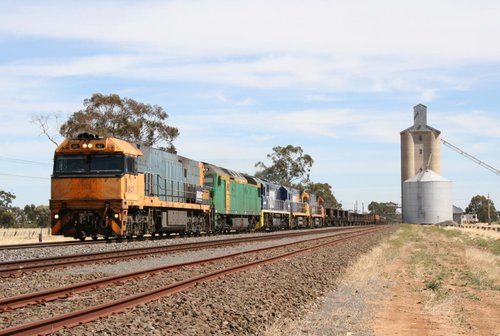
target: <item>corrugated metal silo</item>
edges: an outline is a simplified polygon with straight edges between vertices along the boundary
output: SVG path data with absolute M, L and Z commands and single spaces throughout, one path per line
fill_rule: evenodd
M 404 221 L 408 223 L 427 224 L 432 224 L 453 219 L 452 200 L 452 182 L 441 176 L 429 169 L 419 173 L 413 177 L 403 182 L 403 211 Z

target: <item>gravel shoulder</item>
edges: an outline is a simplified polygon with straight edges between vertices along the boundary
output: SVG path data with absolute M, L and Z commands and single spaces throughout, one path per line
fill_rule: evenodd
M 333 290 L 339 283 L 339 277 L 351 262 L 380 242 L 390 229 L 382 231 L 337 244 L 324 249 L 289 258 L 289 259 L 246 271 L 217 280 L 201 284 L 194 289 L 143 305 L 116 315 L 57 333 L 66 335 L 114 335 L 118 334 L 183 335 L 260 335 L 280 319 L 296 320 L 312 307 L 323 294 Z

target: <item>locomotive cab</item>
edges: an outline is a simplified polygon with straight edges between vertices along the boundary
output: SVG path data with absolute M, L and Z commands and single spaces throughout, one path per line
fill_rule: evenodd
M 128 215 L 127 210 L 129 206 L 140 201 L 140 193 L 143 189 L 143 181 L 138 175 L 137 166 L 137 157 L 142 155 L 141 151 L 129 143 L 121 140 L 112 138 L 102 139 L 94 135 L 83 134 L 74 139 L 67 139 L 56 149 L 54 160 L 54 168 L 51 180 L 51 197 L 50 204 L 52 219 L 52 234 L 57 235 L 71 236 L 83 240 L 88 236 L 97 239 L 98 234 L 108 237 L 113 235 L 122 236 L 127 224 Z

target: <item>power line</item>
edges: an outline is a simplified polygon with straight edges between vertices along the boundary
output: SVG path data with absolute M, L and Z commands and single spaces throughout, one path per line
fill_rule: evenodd
M 40 165 L 44 165 L 51 166 L 51 163 L 33 161 L 13 158 L 2 156 L 0 156 L 0 160 L 4 161 L 8 161 L 12 162 L 25 164 Z
M 0 173 L 0 176 L 4 176 L 15 177 L 22 178 L 37 179 L 46 180 L 50 180 L 50 178 L 44 177 L 28 176 L 22 175 L 10 174 Z

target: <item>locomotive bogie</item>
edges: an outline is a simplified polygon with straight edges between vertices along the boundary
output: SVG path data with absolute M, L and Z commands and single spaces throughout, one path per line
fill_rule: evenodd
M 291 224 L 290 221 L 290 212 L 284 212 L 286 211 L 280 212 L 267 210 L 263 210 L 261 216 L 258 226 L 256 228 L 264 230 L 270 230 L 268 231 L 276 230 L 280 230 L 289 229 Z

